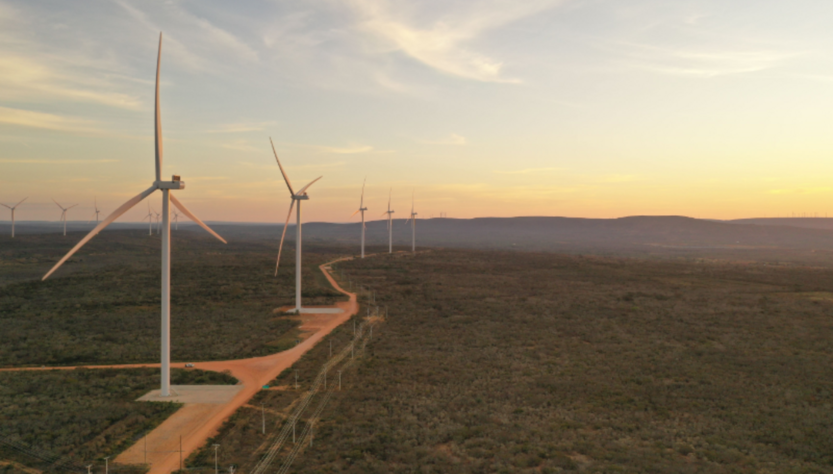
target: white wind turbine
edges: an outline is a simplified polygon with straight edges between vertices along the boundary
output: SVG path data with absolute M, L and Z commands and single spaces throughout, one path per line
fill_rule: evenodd
M 100 211 L 97 207 L 97 198 L 95 198 L 94 203 L 94 209 L 95 209 L 93 214 L 94 214 L 97 225 L 99 222 L 99 217 Z
M 390 210 L 391 203 L 392 187 L 389 194 L 388 211 L 381 213 L 382 216 L 386 214 L 388 215 L 388 221 L 389 243 L 389 253 L 392 253 L 392 214 L 396 211 Z
M 411 221 L 412 231 L 412 253 L 415 253 L 415 223 L 417 214 L 414 210 L 414 197 L 412 194 L 412 208 L 409 219 L 405 222 Z
M 142 220 L 143 222 L 146 218 L 147 219 L 149 223 L 149 234 L 147 235 L 152 235 L 153 219 L 153 213 L 151 210 L 149 202 L 148 204 L 148 213 Z
M 364 213 L 367 209 L 363 204 L 363 197 L 366 181 L 366 177 L 362 188 L 360 204 L 360 208 L 351 215 L 351 218 L 357 214 L 357 213 L 361 212 L 361 258 L 365 258 L 365 228 L 366 230 Z
M 179 214 L 175 209 L 174 212 L 174 218 L 175 230 L 178 230 L 178 222 Z
M 287 228 L 295 203 L 297 202 L 297 208 L 296 215 L 297 219 L 296 230 L 296 302 L 295 311 L 299 313 L 304 312 L 301 303 L 301 279 L 302 271 L 301 267 L 302 241 L 301 208 L 301 201 L 310 199 L 305 191 L 324 176 L 320 176 L 302 188 L 296 193 L 293 189 L 289 180 L 280 162 L 272 141 L 270 137 L 270 142 L 272 146 L 275 157 L 292 199 L 286 221 L 282 233 L 276 265 L 275 275 L 277 276 L 278 269 L 282 247 Z
M 4 204 L 0 203 L 0 205 L 4 205 L 2 206 L 9 208 L 11 211 L 11 237 L 14 238 L 15 234 L 15 209 L 29 197 L 27 197 L 22 200 L 13 206 L 11 206 Z
M 185 189 L 185 183 L 181 181 L 179 176 L 174 175 L 171 181 L 162 181 L 163 152 L 159 100 L 159 78 L 162 38 L 160 34 L 157 64 L 155 98 L 155 180 L 149 188 L 124 203 L 98 225 L 60 260 L 42 279 L 45 280 L 86 243 L 107 226 L 158 189 L 162 191 L 162 213 L 163 229 L 162 240 L 161 293 L 161 396 L 165 397 L 170 396 L 170 235 L 170 203 L 174 204 L 181 212 L 225 244 L 227 242 L 223 239 L 186 208 L 170 191 Z
M 156 226 L 157 234 L 158 236 L 160 232 L 161 220 L 161 214 L 154 211 L 156 222 Z
M 53 202 L 55 202 L 58 207 L 62 209 L 61 219 L 63 222 L 63 235 L 66 236 L 66 225 L 67 211 L 72 208 L 78 205 L 76 204 L 75 204 L 66 208 L 62 206 L 56 201 L 55 201 L 53 197 Z

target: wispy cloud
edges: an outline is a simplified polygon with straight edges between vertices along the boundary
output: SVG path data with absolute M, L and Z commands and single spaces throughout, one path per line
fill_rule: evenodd
M 418 20 L 412 9 L 400 7 L 396 13 L 386 0 L 352 0 L 350 4 L 360 17 L 359 28 L 386 42 L 388 50 L 399 51 L 432 68 L 449 75 L 486 82 L 519 83 L 520 79 L 506 77 L 502 72 L 503 62 L 473 49 L 471 43 L 484 33 L 559 4 L 560 0 L 535 0 L 522 2 L 497 0 L 489 2 L 470 2 L 464 11 L 452 12 L 442 15 L 428 14 L 434 18 L 424 26 L 417 26 Z
M 463 145 L 467 144 L 467 139 L 460 135 L 453 133 L 447 137 L 442 139 L 436 140 L 421 140 L 422 143 L 430 144 L 451 145 Z
M 671 49 L 647 45 L 635 44 L 624 45 L 630 49 L 630 55 L 629 64 L 633 67 L 664 74 L 703 77 L 712 77 L 755 72 L 773 68 L 788 59 L 799 55 L 795 53 L 763 49 L 714 50 L 702 49 L 689 50 L 681 49 Z
M 546 172 L 563 170 L 565 168 L 551 167 L 543 167 L 541 168 L 529 168 L 517 170 L 493 170 L 494 173 L 501 174 L 507 174 L 511 175 L 518 174 L 527 174 L 541 172 Z
M 115 159 L 80 160 L 76 159 L 65 159 L 67 160 L 59 159 L 8 159 L 0 158 L 0 163 L 19 164 L 89 164 L 112 163 L 116 163 L 120 161 Z
M 207 133 L 242 133 L 256 131 L 264 131 L 267 127 L 276 125 L 277 122 L 271 121 L 265 122 L 244 122 L 224 124 L 212 130 L 208 130 Z
M 329 153 L 340 154 L 352 154 L 365 153 L 373 151 L 374 147 L 364 145 L 366 146 L 340 147 L 317 147 L 321 150 Z
M 89 120 L 52 114 L 5 107 L 0 106 L 0 123 L 17 126 L 35 128 L 54 130 L 58 131 L 87 133 L 100 132 L 101 130 L 95 127 L 93 122 Z

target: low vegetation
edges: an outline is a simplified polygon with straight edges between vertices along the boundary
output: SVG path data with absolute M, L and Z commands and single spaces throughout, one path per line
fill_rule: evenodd
M 134 368 L 130 369 L 89 369 L 0 372 L 0 472 L 23 472 L 22 467 L 50 472 L 86 472 L 78 469 L 89 464 L 99 465 L 103 456 L 114 456 L 127 448 L 182 406 L 174 403 L 158 403 L 136 402 L 137 398 L 159 386 L 159 369 Z M 237 380 L 228 375 L 191 369 L 186 370 L 174 369 L 172 373 L 172 383 L 181 385 L 208 384 L 235 384 Z M 117 472 L 126 472 L 123 467 Z
M 833 467 L 833 441 L 828 435 L 833 415 L 833 270 L 710 262 L 682 263 L 528 253 L 439 250 L 419 254 L 356 260 L 339 265 L 349 277 L 375 290 L 380 304 L 389 306 L 391 313 L 374 338 L 348 390 L 331 404 L 317 424 L 316 444 L 295 462 L 294 472 L 631 472 L 635 473 L 830 472 Z
M 39 279 L 83 234 L 64 237 L 52 234 L 29 235 L 11 242 L 0 251 L 0 367 L 32 365 L 68 365 L 153 362 L 159 358 L 160 240 L 141 231 L 114 231 L 100 234 L 53 276 L 43 282 Z M 273 353 L 287 348 L 284 336 L 298 324 L 275 313 L 278 306 L 294 304 L 294 269 L 282 271 L 278 278 L 274 278 L 275 243 L 232 238 L 227 246 L 195 232 L 179 231 L 173 241 L 171 317 L 172 359 L 176 361 L 236 359 Z M 304 297 L 309 304 L 332 303 L 339 295 L 321 281 L 317 267 L 332 255 L 329 249 L 311 247 L 305 252 Z M 291 250 L 283 254 L 285 264 L 295 257 Z

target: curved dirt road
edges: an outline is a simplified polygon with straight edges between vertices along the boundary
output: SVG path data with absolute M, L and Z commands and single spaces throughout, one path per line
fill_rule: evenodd
M 194 363 L 194 368 L 220 372 L 228 370 L 237 379 L 242 389 L 226 404 L 206 406 L 197 402 L 192 409 L 187 405 L 179 410 L 148 434 L 147 440 L 141 440 L 118 456 L 115 461 L 119 463 L 142 463 L 145 455 L 152 465 L 149 474 L 166 474 L 179 469 L 180 461 L 202 446 L 236 410 L 248 402 L 260 389 L 297 361 L 303 355 L 334 329 L 359 312 L 355 293 L 348 292 L 340 287 L 329 272 L 329 266 L 338 262 L 353 259 L 346 256 L 318 266 L 333 287 L 349 297 L 349 301 L 335 304 L 344 312 L 333 314 L 319 314 L 309 313 L 302 315 L 311 319 L 312 324 L 300 326 L 316 332 L 292 349 L 267 356 L 237 360 L 198 362 Z M 94 365 L 71 367 L 41 367 L 0 369 L 0 371 L 43 370 L 70 370 L 78 368 L 117 368 L 160 367 L 156 364 Z M 178 436 L 182 436 L 181 451 L 171 449 L 172 441 L 179 445 Z M 171 367 L 184 368 L 186 363 L 172 363 Z M 145 452 L 145 441 L 147 445 L 149 456 Z M 153 448 L 163 446 L 165 450 Z

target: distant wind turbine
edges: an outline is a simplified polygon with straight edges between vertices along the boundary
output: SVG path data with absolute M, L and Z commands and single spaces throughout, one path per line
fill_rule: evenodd
M 367 209 L 363 204 L 363 198 L 366 181 L 366 177 L 362 188 L 360 204 L 360 208 L 351 215 L 351 218 L 357 214 L 357 213 L 361 212 L 361 258 L 364 258 L 365 254 L 365 220 L 364 213 Z
M 161 222 L 160 217 L 161 219 L 161 214 L 154 211 L 156 220 L 156 225 L 157 235 L 159 235 L 160 231 Z
M 179 214 L 175 209 L 174 212 L 174 218 L 175 230 L 178 230 L 178 220 Z
M 63 235 L 66 236 L 66 227 L 67 211 L 72 208 L 78 205 L 76 204 L 75 204 L 66 208 L 62 206 L 56 201 L 55 201 L 53 197 L 53 202 L 55 202 L 58 207 L 62 209 L 61 219 L 63 222 Z
M 162 218 L 164 231 L 162 235 L 161 300 L 161 397 L 170 397 L 170 234 L 170 204 L 173 203 L 181 212 L 225 244 L 227 242 L 223 239 L 186 208 L 170 191 L 185 189 L 185 183 L 175 174 L 170 181 L 161 181 L 163 155 L 159 92 L 159 77 L 161 57 L 162 37 L 160 32 L 159 53 L 157 62 L 155 98 L 155 180 L 149 188 L 124 203 L 98 225 L 60 260 L 42 279 L 45 280 L 86 243 L 107 226 L 158 189 L 162 191 Z
M 94 201 L 94 212 L 95 218 L 97 225 L 99 222 L 99 217 L 100 211 L 97 207 L 97 196 Z
M 11 211 L 11 237 L 14 238 L 15 234 L 15 209 L 29 197 L 27 197 L 22 200 L 13 206 L 11 206 L 4 204 L 0 203 L 0 205 L 4 205 L 2 206 L 9 208 Z
M 415 223 L 417 214 L 414 210 L 414 197 L 412 194 L 412 208 L 409 219 L 405 222 L 411 221 L 412 231 L 412 253 L 415 253 Z
M 388 210 L 380 215 L 384 216 L 386 213 L 388 216 L 388 221 L 389 243 L 389 253 L 392 253 L 392 215 L 395 211 L 391 210 L 391 203 L 392 187 L 389 194 Z
M 297 210 L 296 215 L 297 219 L 296 230 L 296 303 L 295 310 L 299 313 L 303 312 L 301 301 L 301 281 L 302 269 L 301 265 L 302 245 L 301 202 L 301 201 L 310 199 L 305 191 L 324 176 L 320 176 L 302 188 L 296 193 L 293 189 L 289 180 L 280 162 L 273 143 L 270 137 L 270 140 L 276 160 L 286 184 L 291 195 L 292 200 L 282 233 L 276 265 L 275 276 L 277 276 L 278 269 L 282 247 L 288 224 L 295 204 L 297 201 Z
M 142 219 L 143 221 L 147 219 L 149 223 L 149 234 L 147 235 L 152 235 L 153 221 L 153 213 L 151 210 L 149 202 L 148 205 L 148 214 Z

